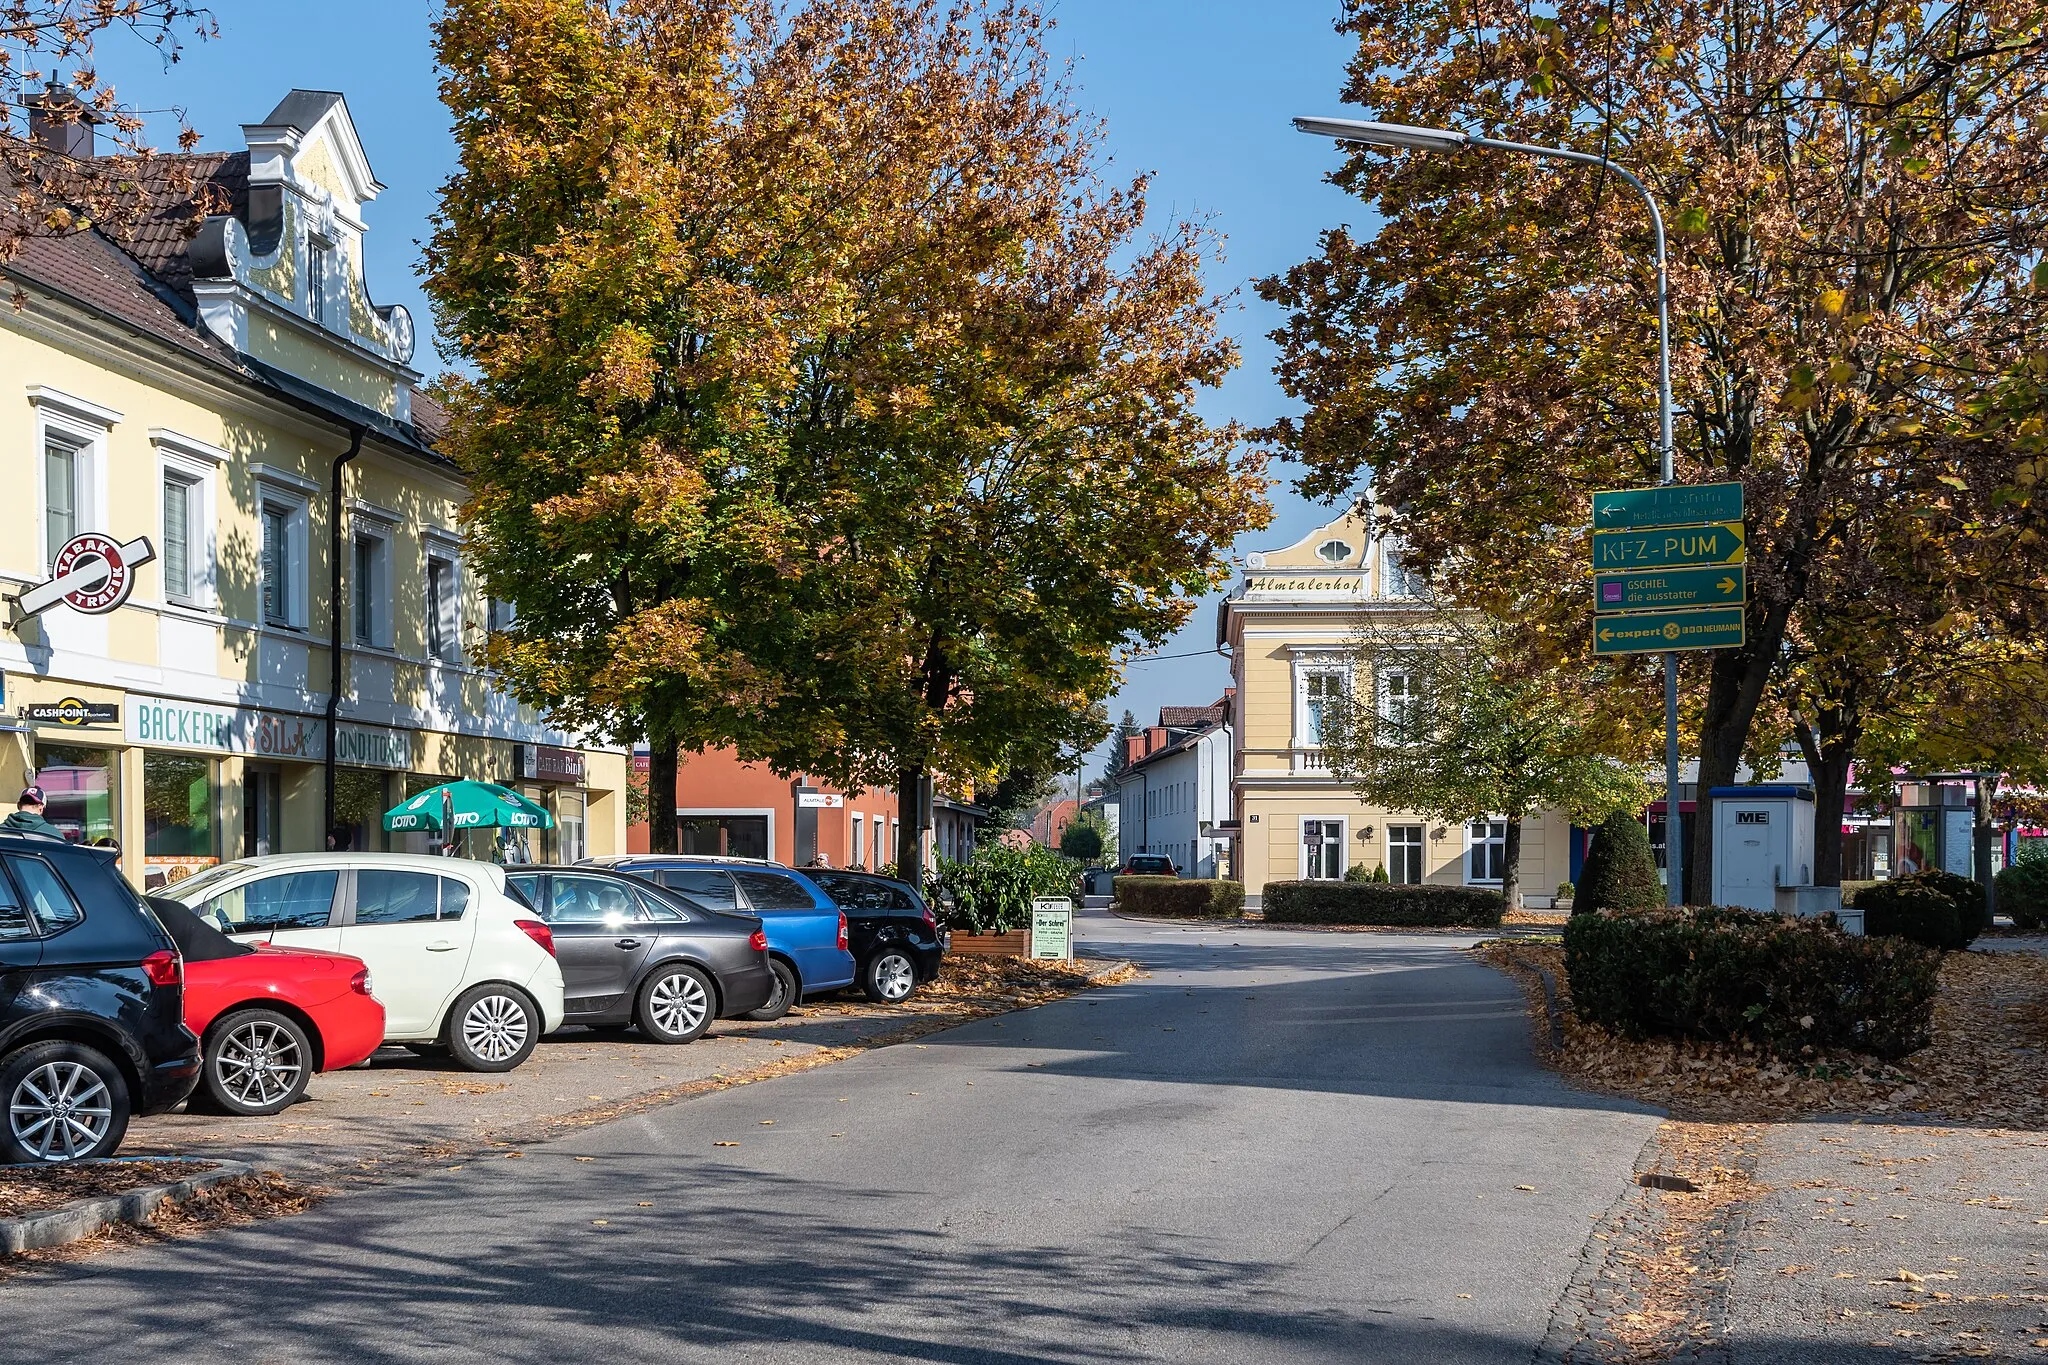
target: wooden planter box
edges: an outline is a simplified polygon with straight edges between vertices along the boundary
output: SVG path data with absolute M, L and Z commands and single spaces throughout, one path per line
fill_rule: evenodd
M 984 934 L 953 932 L 950 953 L 962 956 L 1024 956 L 1028 950 L 1028 930 L 1020 930 L 1002 933 Z

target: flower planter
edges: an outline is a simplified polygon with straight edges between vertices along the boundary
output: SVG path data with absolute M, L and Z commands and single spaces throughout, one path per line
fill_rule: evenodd
M 1020 929 L 1002 933 L 976 933 L 956 932 L 952 933 L 950 953 L 962 956 L 1024 956 L 1028 950 L 1028 931 Z

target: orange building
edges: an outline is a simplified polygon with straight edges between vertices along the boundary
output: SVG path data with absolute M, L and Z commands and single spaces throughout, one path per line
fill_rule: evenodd
M 815 864 L 876 870 L 895 864 L 901 817 L 895 792 L 873 788 L 849 791 L 807 776 L 780 777 L 765 764 L 740 761 L 731 750 L 719 749 L 679 756 L 677 791 L 678 852 L 690 854 L 762 858 L 792 866 Z M 958 860 L 973 850 L 986 814 L 982 808 L 938 795 L 933 799 L 932 827 L 923 838 L 926 866 L 932 866 L 938 853 Z M 627 847 L 632 853 L 650 850 L 650 826 L 637 820 L 627 828 Z M 633 755 L 635 782 L 646 783 L 649 756 L 643 751 Z

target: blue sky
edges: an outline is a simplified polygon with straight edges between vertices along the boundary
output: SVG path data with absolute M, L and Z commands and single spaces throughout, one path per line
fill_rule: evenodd
M 1332 30 L 1338 0 L 1068 0 L 1056 6 L 1055 52 L 1076 58 L 1081 101 L 1108 121 L 1108 148 L 1118 172 L 1153 171 L 1155 215 L 1205 215 L 1226 238 L 1226 257 L 1211 270 L 1217 292 L 1239 291 L 1225 322 L 1243 348 L 1243 366 L 1203 405 L 1211 418 L 1260 425 L 1287 410 L 1271 371 L 1273 348 L 1264 338 L 1279 317 L 1244 286 L 1311 255 L 1322 226 L 1362 218 L 1361 207 L 1321 181 L 1336 159 L 1333 145 L 1292 132 L 1287 119 L 1297 113 L 1334 112 L 1349 45 Z M 438 95 L 428 33 L 432 7 L 421 0 L 354 0 L 340 11 L 269 0 L 213 0 L 220 38 L 187 46 L 184 61 L 166 71 L 137 46 L 110 42 L 100 55 L 128 103 L 151 111 L 181 105 L 209 148 L 241 148 L 239 124 L 260 120 L 291 87 L 344 91 L 375 173 L 388 188 L 368 210 L 368 284 L 377 300 L 406 303 L 424 330 L 431 316 L 414 274 L 438 187 L 453 168 L 454 150 Z M 1133 665 L 1112 708 L 1152 721 L 1161 705 L 1214 701 L 1228 681 L 1222 658 L 1202 654 Z M 1289 544 L 1333 512 L 1293 495 L 1281 468 L 1274 525 L 1238 547 L 1241 551 Z M 1161 654 L 1209 651 L 1214 641 L 1213 599 Z

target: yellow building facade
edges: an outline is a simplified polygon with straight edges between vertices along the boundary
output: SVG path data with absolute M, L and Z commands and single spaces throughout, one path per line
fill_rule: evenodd
M 1257 906 L 1267 881 L 1342 878 L 1350 868 L 1384 868 L 1393 882 L 1499 886 L 1505 849 L 1505 824 L 1497 819 L 1449 825 L 1397 807 L 1367 804 L 1326 764 L 1318 731 L 1326 701 L 1365 689 L 1398 694 L 1407 684 L 1396 662 L 1360 659 L 1356 642 L 1363 622 L 1397 626 L 1423 611 L 1402 571 L 1397 547 L 1372 535 L 1367 517 L 1352 512 L 1326 524 L 1290 547 L 1246 555 L 1242 578 L 1219 608 L 1218 643 L 1230 657 L 1235 689 L 1231 832 L 1248 905 Z M 1561 812 L 1542 812 L 1524 822 L 1521 862 L 1525 904 L 1545 907 L 1556 884 L 1572 876 L 1576 835 Z
M 24 301 L 0 316 L 0 592 L 9 600 L 0 642 L 0 799 L 33 782 L 46 790 L 49 818 L 71 838 L 119 843 L 124 870 L 138 886 L 156 885 L 226 857 L 322 849 L 337 826 L 356 848 L 392 847 L 379 817 L 411 791 L 457 776 L 507 782 L 549 805 L 558 827 L 509 856 L 568 857 L 624 851 L 627 755 L 555 730 L 498 690 L 474 661 L 508 608 L 488 601 L 465 561 L 457 514 L 466 494 L 460 472 L 433 448 L 441 411 L 415 389 L 412 322 L 403 309 L 372 304 L 362 271 L 363 211 L 379 191 L 340 95 L 294 90 L 262 123 L 244 126 L 247 152 L 163 158 L 144 220 L 120 241 L 93 231 L 29 242 L 5 271 Z M 210 192 L 221 209 L 192 231 L 192 194 Z M 170 186 L 173 162 L 191 171 L 197 190 Z

